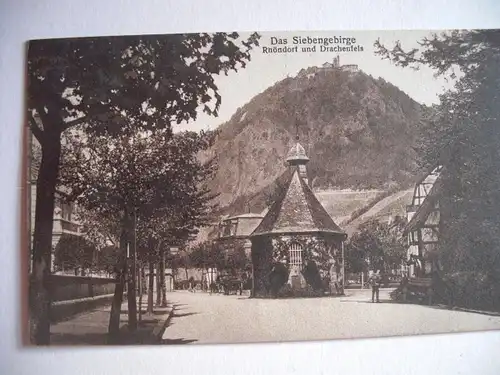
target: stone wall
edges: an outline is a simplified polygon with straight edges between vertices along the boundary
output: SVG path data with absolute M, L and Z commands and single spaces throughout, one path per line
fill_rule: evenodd
M 51 321 L 55 322 L 66 319 L 70 316 L 102 306 L 111 303 L 113 297 L 115 286 L 115 280 L 107 278 L 88 277 L 84 277 L 60 275 L 51 275 L 49 285 L 49 289 L 52 302 L 50 314 Z
M 113 294 L 115 287 L 115 279 L 106 278 L 88 277 L 57 275 L 51 275 L 50 280 L 50 292 L 52 301 L 64 301 L 73 300 L 90 297 L 95 297 L 103 295 Z

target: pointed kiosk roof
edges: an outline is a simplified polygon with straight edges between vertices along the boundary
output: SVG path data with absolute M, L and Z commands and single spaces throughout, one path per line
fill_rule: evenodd
M 264 235 L 279 234 L 329 233 L 338 235 L 345 238 L 347 236 L 343 230 L 339 228 L 318 200 L 311 189 L 301 175 L 299 168 L 299 164 L 304 164 L 309 160 L 305 154 L 303 147 L 299 144 L 294 146 L 291 151 L 297 152 L 288 155 L 288 159 L 290 167 L 279 179 L 284 182 L 282 186 L 284 187 L 257 228 L 252 233 L 252 237 Z M 290 163 L 290 159 L 294 160 Z
M 301 144 L 297 142 L 290 150 L 287 156 L 287 157 L 286 161 L 291 165 L 295 165 L 304 164 L 304 165 L 310 160 L 307 156 L 304 148 Z

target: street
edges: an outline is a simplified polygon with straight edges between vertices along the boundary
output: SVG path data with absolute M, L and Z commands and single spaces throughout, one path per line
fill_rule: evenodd
M 493 316 L 471 312 L 453 311 L 433 306 L 393 303 L 390 299 L 388 290 L 381 290 L 381 303 L 371 303 L 371 292 L 367 290 L 348 290 L 346 297 L 337 297 L 290 299 L 250 299 L 246 296 L 236 296 L 210 295 L 202 292 L 194 293 L 179 291 L 168 293 L 169 302 L 175 306 L 174 314 L 163 335 L 163 344 L 183 344 L 232 343 L 336 339 L 459 332 L 500 329 L 500 316 Z

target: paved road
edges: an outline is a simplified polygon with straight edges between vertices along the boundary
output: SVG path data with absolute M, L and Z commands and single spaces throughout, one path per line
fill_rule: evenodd
M 500 317 L 468 312 L 454 311 L 432 307 L 416 305 L 391 303 L 387 291 L 381 291 L 381 304 L 372 304 L 370 300 L 371 296 L 369 291 L 348 291 L 348 296 L 333 298 L 318 298 L 277 300 L 249 299 L 244 296 L 209 295 L 202 293 L 176 292 L 169 293 L 170 300 L 176 307 L 173 317 L 163 335 L 164 344 L 198 343 L 227 343 L 312 340 L 342 338 L 386 336 L 500 329 Z

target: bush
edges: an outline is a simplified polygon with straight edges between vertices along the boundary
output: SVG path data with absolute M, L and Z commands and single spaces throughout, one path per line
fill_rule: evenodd
M 288 280 L 289 272 L 285 265 L 281 263 L 275 263 L 269 276 L 270 288 L 270 294 L 275 297 L 277 297 L 280 290 L 286 283 Z
M 252 278 L 248 278 L 243 281 L 243 289 L 246 290 L 251 290 L 252 288 L 253 283 L 253 279 Z
M 441 303 L 453 306 L 481 310 L 500 311 L 500 284 L 498 281 L 488 277 L 484 274 L 473 272 L 459 272 L 445 276 L 443 279 L 433 277 L 433 283 L 434 295 L 433 299 L 434 303 Z M 420 290 L 413 288 L 408 288 L 407 302 L 413 302 L 418 303 L 422 301 L 426 298 L 425 294 Z M 403 301 L 404 293 L 404 289 L 407 284 L 407 280 L 403 280 L 399 287 L 394 290 L 390 295 L 392 300 Z
M 313 261 L 308 261 L 302 272 L 303 275 L 307 283 L 314 291 L 318 291 L 323 289 L 323 284 L 319 270 L 315 262 Z
M 294 296 L 294 292 L 290 285 L 289 284 L 285 284 L 279 291 L 278 293 L 278 297 L 290 297 Z
M 458 272 L 445 277 L 445 281 L 449 286 L 453 295 L 453 302 L 456 306 L 479 309 L 492 310 L 500 310 L 500 283 L 484 274 L 473 272 Z

